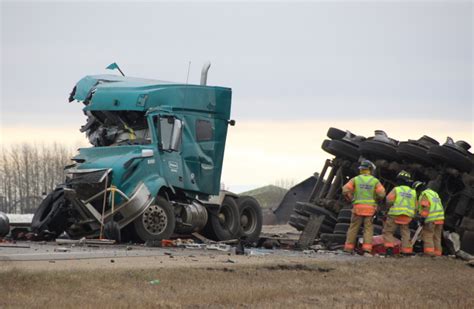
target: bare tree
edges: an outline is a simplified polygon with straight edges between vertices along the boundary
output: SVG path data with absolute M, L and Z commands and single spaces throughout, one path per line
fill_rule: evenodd
M 59 144 L 46 145 L 28 144 L 9 146 L 0 148 L 0 211 L 12 213 L 32 212 L 39 204 L 43 195 L 54 189 L 53 188 L 64 181 L 64 176 L 63 167 L 69 163 L 73 153 L 72 150 L 65 147 Z

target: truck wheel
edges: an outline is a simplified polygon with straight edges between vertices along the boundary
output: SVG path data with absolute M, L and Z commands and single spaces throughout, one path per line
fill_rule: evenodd
M 174 232 L 176 220 L 173 209 L 169 202 L 165 198 L 158 196 L 153 204 L 148 207 L 139 217 L 134 220 L 134 226 L 138 237 L 143 241 L 168 239 Z
M 332 127 L 330 127 L 327 132 L 327 137 L 334 140 L 339 140 L 345 137 L 346 136 L 346 132 L 342 130 Z
M 107 239 L 114 240 L 118 243 L 122 242 L 121 241 L 121 237 L 120 228 L 117 222 L 113 221 L 109 221 L 111 222 L 107 222 L 104 227 L 104 235 Z
M 461 240 L 461 250 L 462 250 L 472 255 L 473 253 L 474 255 L 474 231 L 465 231 Z
M 65 211 L 67 207 L 68 203 L 64 197 L 64 192 L 63 187 L 57 187 L 53 192 L 49 193 L 45 199 L 41 203 L 36 210 L 33 217 L 31 225 L 31 230 L 35 233 L 41 234 L 40 233 L 47 230 L 50 232 L 54 233 L 58 236 L 65 231 L 69 224 L 68 225 L 67 215 Z
M 428 149 L 412 143 L 408 142 L 401 142 L 398 147 L 397 152 L 400 157 L 407 160 L 412 160 L 420 163 L 424 165 L 430 166 L 434 165 L 433 160 L 428 157 Z
M 359 153 L 357 147 L 347 142 L 340 140 L 331 140 L 327 142 L 325 140 L 322 145 L 322 149 L 331 154 L 337 157 L 340 157 L 348 159 L 353 161 L 357 161 L 359 158 Z
M 217 214 L 213 213 L 210 216 L 204 230 L 206 236 L 214 240 L 219 241 L 234 239 L 239 238 L 241 233 L 240 218 L 240 213 L 239 208 L 234 198 L 226 196 L 223 201 L 218 213 Z
M 237 199 L 237 203 L 239 207 L 240 213 L 240 224 L 242 232 L 242 236 L 246 237 L 247 241 L 258 241 L 262 227 L 263 218 L 261 208 L 257 200 L 252 197 L 248 196 L 242 196 Z
M 390 144 L 378 141 L 371 140 L 367 140 L 359 144 L 359 151 L 361 155 L 367 156 L 370 158 L 381 159 L 385 159 L 391 161 L 398 161 L 397 148 L 395 145 Z
M 351 221 L 352 213 L 352 209 L 341 209 L 341 210 L 338 215 L 337 220 L 338 223 L 350 223 Z
M 434 146 L 429 149 L 428 154 L 433 159 L 451 166 L 457 169 L 462 172 L 469 172 L 472 168 L 472 161 L 465 155 L 458 151 L 454 149 L 450 149 L 449 147 L 445 146 Z

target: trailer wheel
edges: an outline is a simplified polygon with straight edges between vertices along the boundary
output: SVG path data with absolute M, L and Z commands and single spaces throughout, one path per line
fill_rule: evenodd
M 325 215 L 325 217 L 324 222 L 328 224 L 328 225 L 332 225 L 336 224 L 336 218 L 332 212 L 322 207 L 314 205 L 310 203 L 304 202 L 296 202 L 295 209 L 294 207 L 295 212 L 301 215 L 306 216 L 310 216 L 311 214 L 320 215 Z
M 346 132 L 342 130 L 332 127 L 330 127 L 327 132 L 327 137 L 334 140 L 339 140 L 345 137 L 346 136 Z
M 398 147 L 397 152 L 400 157 L 408 160 L 412 160 L 428 166 L 430 166 L 434 165 L 434 161 L 428 156 L 428 149 L 409 142 L 401 142 Z
M 348 209 L 341 209 L 338 215 L 337 220 L 338 223 L 349 223 L 351 222 L 352 210 L 351 208 L 346 208 Z
M 242 232 L 242 236 L 246 238 L 246 240 L 250 241 L 254 241 L 258 240 L 261 232 L 263 219 L 262 215 L 262 211 L 260 206 L 257 200 L 252 197 L 248 196 L 242 196 L 237 199 L 237 203 L 239 207 L 240 213 L 240 224 Z
M 465 231 L 461 240 L 461 250 L 462 250 L 470 254 L 474 254 L 474 231 Z
M 398 159 L 397 151 L 397 147 L 394 145 L 382 142 L 371 140 L 367 140 L 359 144 L 359 150 L 360 154 L 377 159 L 386 159 L 392 161 L 397 161 Z
M 325 140 L 322 145 L 322 149 L 331 154 L 337 157 L 340 157 L 348 159 L 353 161 L 357 161 L 359 159 L 359 155 L 358 148 L 355 146 L 347 142 L 340 140 L 331 140 L 327 142 Z
M 462 172 L 469 172 L 472 168 L 473 163 L 467 156 L 456 150 L 445 146 L 434 146 L 429 149 L 428 154 L 430 157 L 436 160 L 447 164 L 457 169 Z
M 293 214 L 292 214 L 289 219 L 288 224 L 293 227 L 299 231 L 303 231 L 308 223 L 309 219 L 309 217 L 303 215 Z M 332 233 L 333 231 L 333 226 L 329 225 L 326 221 L 323 221 L 323 223 L 320 228 L 320 232 L 323 233 Z
M 66 210 L 68 203 L 64 197 L 64 192 L 63 187 L 59 186 L 52 192 L 47 195 L 47 196 L 41 203 L 36 210 L 33 217 L 31 225 L 31 229 L 34 233 L 41 234 L 42 232 L 47 230 L 57 235 L 57 236 L 64 232 L 69 225 Z
M 217 214 L 213 213 L 210 214 L 208 221 L 204 230 L 205 236 L 211 239 L 218 241 L 228 240 L 233 239 L 239 238 L 241 234 L 240 217 L 240 213 L 239 208 L 234 198 L 226 196 L 223 201 L 218 213 Z
M 137 236 L 143 241 L 168 239 L 174 232 L 176 220 L 173 209 L 169 202 L 165 198 L 158 196 L 153 204 L 148 207 L 140 216 L 133 221 Z

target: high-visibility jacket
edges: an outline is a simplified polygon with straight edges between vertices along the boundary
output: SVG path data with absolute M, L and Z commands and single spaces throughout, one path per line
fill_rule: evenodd
M 376 206 L 377 204 L 375 200 L 375 189 L 378 182 L 380 181 L 376 178 L 371 175 L 359 175 L 354 178 L 354 195 L 352 203 L 355 204 L 363 204 Z
M 373 216 L 376 210 L 377 204 L 375 198 L 377 187 L 379 180 L 373 176 L 368 174 L 362 174 L 357 176 L 353 179 L 354 187 L 354 195 L 352 201 L 353 206 L 354 204 L 354 214 L 361 216 Z
M 399 216 L 403 215 L 412 218 L 414 217 L 416 208 L 417 201 L 416 196 L 416 191 L 408 186 L 396 186 L 395 191 L 396 196 L 393 205 L 390 209 L 388 213 L 389 216 Z
M 422 205 L 422 199 L 427 199 L 430 204 L 428 217 L 427 215 L 425 222 L 443 221 L 444 219 L 444 208 L 443 208 L 441 200 L 437 192 L 434 191 L 430 189 L 425 189 L 420 195 L 419 200 L 420 206 L 419 210 L 421 213 L 422 209 L 421 203 Z

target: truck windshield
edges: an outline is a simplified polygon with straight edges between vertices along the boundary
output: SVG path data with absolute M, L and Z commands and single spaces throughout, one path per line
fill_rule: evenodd
M 151 137 L 144 112 L 130 111 L 90 111 L 85 114 L 88 116 L 87 123 L 81 127 L 81 132 L 85 132 L 91 144 L 95 146 L 115 146 L 120 145 L 147 144 L 151 144 Z

